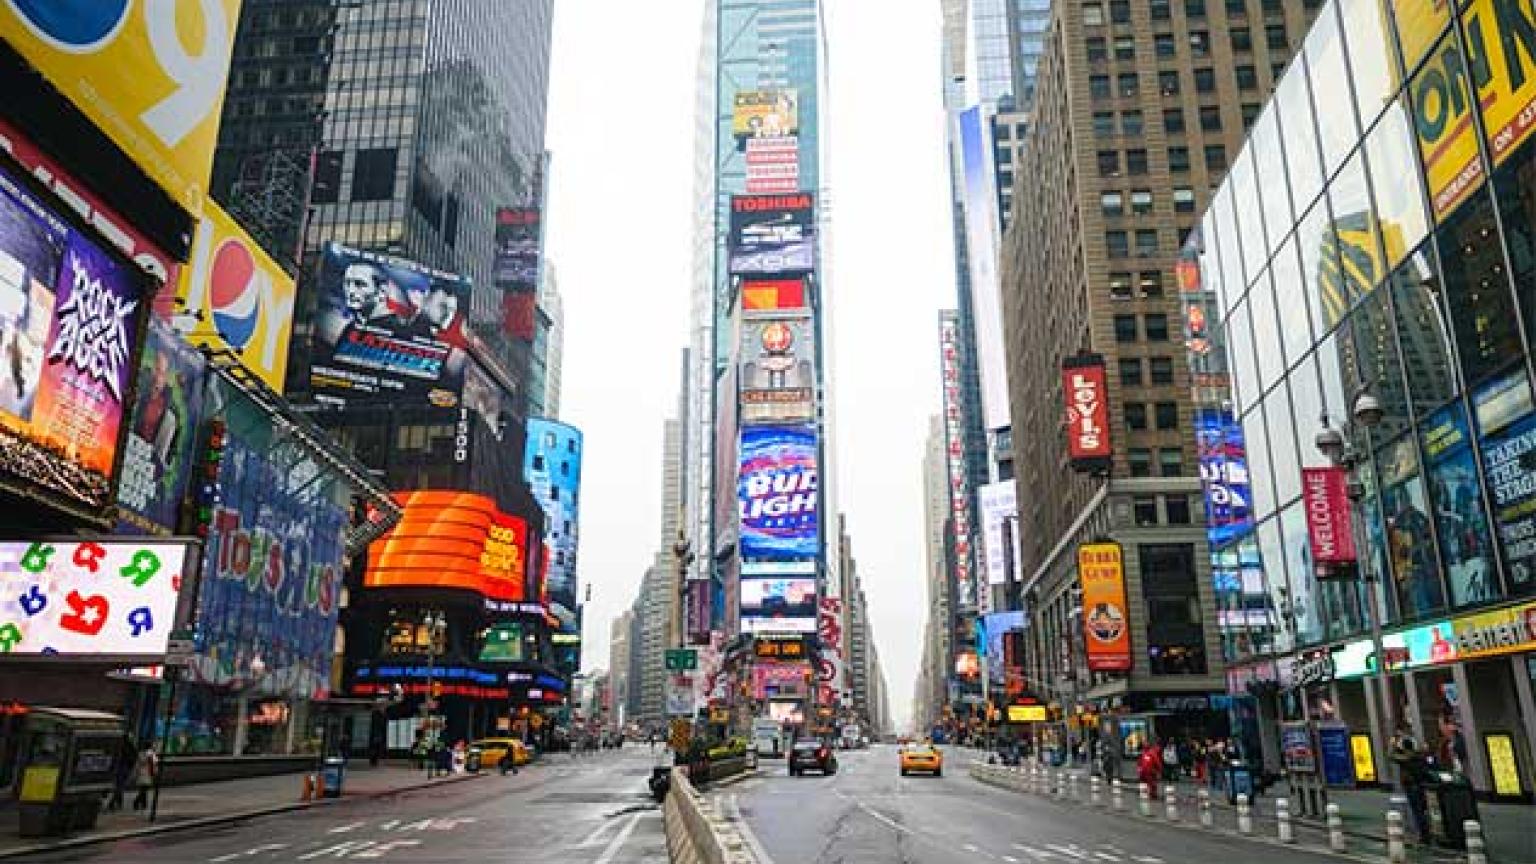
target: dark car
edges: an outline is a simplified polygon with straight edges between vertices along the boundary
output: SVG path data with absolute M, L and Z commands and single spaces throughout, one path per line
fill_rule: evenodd
M 798 776 L 809 769 L 821 771 L 825 775 L 831 775 L 837 771 L 837 759 L 830 744 L 814 739 L 804 739 L 794 743 L 788 758 L 788 768 L 790 776 Z

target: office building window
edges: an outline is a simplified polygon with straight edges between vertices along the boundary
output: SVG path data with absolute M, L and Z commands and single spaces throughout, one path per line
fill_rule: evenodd
M 1267 46 L 1273 51 L 1283 51 L 1289 49 L 1287 29 L 1283 23 L 1267 24 L 1265 28 Z
M 1110 15 L 1112 23 L 1121 24 L 1131 22 L 1131 9 L 1129 0 L 1111 0 L 1110 5 Z
M 1121 117 L 1122 123 L 1122 133 L 1127 136 L 1140 136 L 1144 130 L 1143 113 L 1139 110 L 1129 110 L 1123 112 Z
M 1139 276 L 1139 293 L 1142 298 L 1154 298 L 1163 296 L 1163 273 L 1157 269 L 1149 271 L 1140 271 Z
M 1153 202 L 1152 193 L 1148 190 L 1133 190 L 1130 197 L 1132 213 L 1138 215 L 1145 215 L 1151 213 L 1153 206 Z
M 1126 150 L 1126 161 L 1127 173 L 1132 176 L 1145 175 L 1148 170 L 1147 150 L 1138 148 Z
M 1145 316 L 1146 337 L 1148 341 L 1163 342 L 1168 341 L 1168 327 L 1166 313 L 1150 313 Z
M 1155 406 L 1156 427 L 1160 430 L 1174 430 L 1179 428 L 1178 406 L 1176 402 L 1158 402 Z
M 1232 49 L 1234 53 L 1243 53 L 1252 51 L 1252 34 L 1248 27 L 1240 27 L 1238 28 L 1232 28 L 1229 35 Z
M 1244 129 L 1247 133 L 1252 127 L 1262 110 L 1262 105 L 1250 103 L 1246 103 L 1241 106 L 1241 112 Z
M 1137 478 L 1152 477 L 1152 454 L 1149 448 L 1129 448 L 1128 453 L 1128 460 L 1131 477 Z
M 1120 383 L 1125 386 L 1138 387 L 1143 384 L 1142 364 L 1140 358 L 1123 358 L 1119 361 Z
M 1181 495 L 1169 495 L 1164 497 L 1164 506 L 1167 523 L 1172 524 L 1191 524 L 1191 515 L 1188 497 Z
M 1142 544 L 1137 547 L 1143 598 L 1146 606 L 1148 667 L 1151 672 L 1159 675 L 1206 674 L 1203 627 L 1201 622 L 1194 548 L 1192 544 Z
M 1158 58 L 1171 58 L 1176 56 L 1176 43 L 1172 34 L 1158 34 L 1154 37 L 1155 51 Z
M 1114 53 L 1117 60 L 1135 60 L 1135 37 L 1128 35 L 1124 35 L 1115 37 L 1114 46 Z
M 375 148 L 356 151 L 352 181 L 351 201 L 380 201 L 393 199 L 395 189 L 395 173 L 397 158 L 397 148 Z
M 1163 112 L 1165 132 L 1171 134 L 1180 133 L 1184 132 L 1186 127 L 1184 115 L 1182 109 L 1168 109 Z
M 1147 412 L 1145 403 L 1130 402 L 1125 404 L 1123 409 L 1126 427 L 1130 431 L 1141 431 L 1147 429 Z
M 1114 112 L 1110 111 L 1101 111 L 1093 113 L 1093 127 L 1095 136 L 1100 137 L 1107 137 L 1115 134 Z
M 1175 187 L 1172 191 L 1172 196 L 1175 212 L 1182 213 L 1191 213 L 1195 211 L 1196 203 L 1193 189 L 1189 187 Z
M 1133 499 L 1133 513 L 1135 524 L 1139 526 L 1152 526 L 1158 524 L 1158 514 L 1157 497 L 1152 495 L 1135 495 Z
M 1154 229 L 1138 229 L 1135 233 L 1136 256 L 1141 257 L 1154 257 L 1158 252 L 1158 232 Z
M 1177 95 L 1180 91 L 1179 73 L 1175 70 L 1165 70 L 1159 72 L 1159 90 L 1162 95 L 1167 96 Z
M 1217 174 L 1225 171 L 1227 167 L 1227 162 L 1225 148 L 1221 145 L 1209 145 L 1204 148 L 1204 155 L 1207 172 L 1211 174 Z
M 1101 209 L 1104 215 L 1109 216 L 1118 216 L 1123 214 L 1124 210 L 1123 194 L 1117 191 L 1101 192 Z
M 1185 0 L 1185 14 L 1187 19 L 1204 19 L 1206 16 L 1206 5 L 1205 0 Z
M 339 199 L 344 155 L 341 151 L 331 150 L 318 153 L 311 195 L 312 202 L 316 204 L 336 203 Z
M 1150 357 L 1151 382 L 1155 385 L 1170 385 L 1174 383 L 1174 365 L 1171 357 L 1163 356 Z
M 1149 9 L 1151 19 L 1155 21 L 1162 20 L 1170 20 L 1171 16 L 1171 5 L 1170 0 L 1149 0 Z
M 1139 91 L 1139 76 L 1135 73 L 1121 73 L 1118 77 L 1118 92 L 1123 97 L 1130 97 L 1138 95 Z
M 1129 256 L 1129 239 L 1126 231 L 1106 231 L 1105 239 L 1108 255 L 1112 258 L 1124 258 Z
M 1138 332 L 1136 316 L 1132 314 L 1116 314 L 1114 318 L 1115 338 L 1118 343 L 1131 343 L 1136 341 Z
M 1110 295 L 1112 299 L 1121 300 L 1131 299 L 1133 295 L 1132 286 L 1132 273 L 1123 272 L 1110 272 L 1109 277 L 1109 283 Z
M 1216 90 L 1215 79 L 1215 74 L 1213 68 L 1199 68 L 1194 70 L 1195 90 L 1199 93 L 1212 93 Z
M 1103 37 L 1091 37 L 1085 40 L 1085 46 L 1087 59 L 1091 62 L 1098 62 L 1108 60 L 1108 45 L 1107 40 Z
M 1245 0 L 1225 0 L 1225 8 L 1229 18 L 1246 17 L 1247 12 Z
M 1105 24 L 1104 6 L 1099 3 L 1088 3 L 1083 6 L 1083 20 L 1085 25 L 1090 26 L 1100 26 Z
M 1119 151 L 1111 150 L 1097 151 L 1097 158 L 1099 177 L 1117 177 L 1120 173 L 1120 156 Z
M 1249 91 L 1258 89 L 1259 81 L 1255 67 L 1250 65 L 1235 66 L 1234 76 L 1237 87 L 1242 91 Z
M 1167 152 L 1170 173 L 1188 173 L 1191 169 L 1190 153 L 1188 147 L 1171 147 Z
M 1183 457 L 1182 450 L 1178 448 L 1161 448 L 1158 452 L 1159 475 L 1163 477 L 1178 477 L 1183 475 Z
M 1199 111 L 1200 129 L 1205 132 L 1220 132 L 1222 127 L 1220 109 L 1216 106 L 1200 106 Z
M 1097 99 L 1106 99 L 1111 96 L 1110 80 L 1108 75 L 1092 75 L 1089 80 L 1091 97 Z

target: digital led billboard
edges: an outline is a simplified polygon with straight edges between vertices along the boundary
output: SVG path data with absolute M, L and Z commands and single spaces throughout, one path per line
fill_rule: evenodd
M 814 417 L 815 357 L 812 322 L 809 316 L 748 317 L 741 325 L 740 404 L 740 419 L 743 424 L 762 423 L 808 422 Z
M 578 527 L 583 441 L 582 432 L 568 425 L 543 418 L 532 418 L 527 421 L 524 476 L 545 513 L 545 531 L 543 540 L 549 559 L 546 580 L 549 601 L 572 613 L 577 609 L 577 564 L 579 533 Z
M 329 243 L 325 247 L 319 277 L 320 308 L 317 314 L 309 385 L 323 401 L 344 404 L 354 402 L 396 403 L 403 395 L 439 407 L 457 406 L 468 356 L 465 323 L 471 292 L 469 280 L 403 259 Z
M 135 401 L 129 415 L 117 492 L 119 533 L 174 534 L 193 465 L 202 415 L 206 362 L 203 354 L 180 339 L 167 322 L 151 316 L 146 331 Z
M 738 139 L 771 138 L 796 135 L 799 130 L 799 106 L 798 91 L 792 88 L 783 89 L 745 90 L 736 93 L 733 100 L 732 135 Z
M 368 566 L 363 582 L 365 588 L 434 588 L 473 591 L 488 599 L 500 601 L 525 601 L 529 543 L 524 519 L 501 512 L 490 497 L 475 494 L 449 491 L 416 491 L 394 493 L 403 510 L 402 519 L 392 530 L 370 546 Z
M 0 363 L 0 478 L 23 490 L 40 492 L 92 510 L 103 510 L 112 500 L 111 487 L 118 454 L 119 433 L 130 383 L 137 360 L 137 336 L 147 278 L 134 266 L 114 256 L 63 221 L 8 174 L 0 170 L 0 353 L 6 362 Z
M 816 580 L 812 578 L 743 578 L 741 582 L 741 613 L 743 617 L 786 618 L 813 617 L 816 613 Z
M 740 554 L 743 559 L 814 559 L 819 552 L 817 511 L 818 497 L 817 451 L 815 431 L 808 427 L 763 427 L 743 427 L 739 452 L 738 495 L 740 534 Z
M 815 210 L 814 196 L 808 193 L 783 195 L 745 195 L 731 197 L 729 271 L 733 274 L 781 274 L 810 272 L 814 267 Z

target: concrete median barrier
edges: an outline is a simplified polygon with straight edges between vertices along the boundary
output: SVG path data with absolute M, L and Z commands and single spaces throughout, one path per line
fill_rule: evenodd
M 670 790 L 663 806 L 664 824 L 670 861 L 676 864 L 756 864 L 757 860 L 737 828 L 718 813 L 700 796 L 683 769 L 673 768 Z

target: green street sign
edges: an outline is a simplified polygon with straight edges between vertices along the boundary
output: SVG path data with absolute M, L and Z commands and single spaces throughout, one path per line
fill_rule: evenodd
M 670 671 L 691 671 L 697 669 L 697 653 L 695 649 L 666 649 L 665 654 L 665 668 Z

